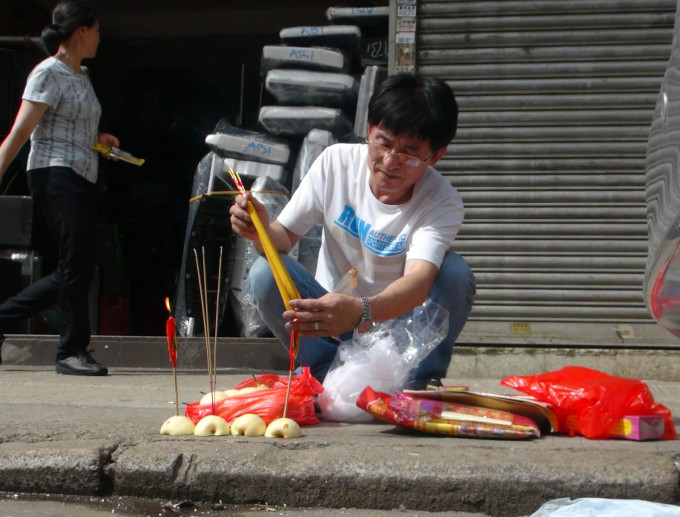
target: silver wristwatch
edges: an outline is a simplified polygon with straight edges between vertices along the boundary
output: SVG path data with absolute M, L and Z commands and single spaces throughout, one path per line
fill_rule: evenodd
M 362 317 L 357 326 L 356 329 L 358 333 L 364 333 L 368 331 L 372 328 L 373 323 L 372 319 L 372 315 L 370 302 L 367 297 L 361 296 L 363 307 Z

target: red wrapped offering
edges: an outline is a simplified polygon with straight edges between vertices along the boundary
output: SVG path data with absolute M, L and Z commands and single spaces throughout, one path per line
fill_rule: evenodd
M 379 419 L 389 423 L 428 433 L 467 437 L 485 438 L 522 439 L 542 436 L 537 424 L 529 418 L 504 411 L 424 398 L 414 398 L 404 394 L 396 393 L 392 395 L 374 391 L 368 386 L 357 398 L 357 406 Z
M 239 390 L 243 388 L 265 385 L 267 389 L 234 395 L 215 402 L 215 411 L 212 410 L 212 404 L 201 404 L 197 402 L 186 406 L 185 415 L 195 423 L 205 416 L 214 414 L 223 418 L 230 423 L 237 417 L 247 413 L 252 413 L 260 416 L 268 424 L 273 420 L 282 417 L 285 403 L 288 383 L 288 377 L 271 374 L 263 374 L 241 382 L 233 388 Z M 323 391 L 323 387 L 311 374 L 308 367 L 302 367 L 302 373 L 292 377 L 289 401 L 287 411 L 287 417 L 293 419 L 301 426 L 318 424 L 319 420 L 315 413 L 314 402 L 314 395 Z

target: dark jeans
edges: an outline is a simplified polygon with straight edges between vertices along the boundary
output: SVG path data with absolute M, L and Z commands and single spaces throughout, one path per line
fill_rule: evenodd
M 57 352 L 57 360 L 86 351 L 90 341 L 90 329 L 88 296 L 97 261 L 96 186 L 75 173 L 70 167 L 51 167 L 27 171 L 28 183 L 33 199 L 47 222 L 58 248 L 58 262 L 56 271 L 32 284 L 0 306 L 0 319 L 5 320 L 27 318 L 56 302 L 58 306 L 60 342 Z
M 445 377 L 451 360 L 454 344 L 465 323 L 472 308 L 476 286 L 476 281 L 473 273 L 463 258 L 453 252 L 447 252 L 432 285 L 428 297 L 447 310 L 449 314 L 448 335 L 430 354 L 421 361 L 413 375 L 413 380 L 425 382 L 430 379 L 440 379 Z M 289 331 L 284 327 L 285 321 L 282 316 L 285 309 L 272 274 L 271 268 L 264 257 L 259 257 L 252 266 L 249 275 L 249 288 L 262 319 L 276 337 L 287 347 L 289 340 Z M 333 342 L 330 338 L 301 338 L 298 359 L 301 366 L 310 366 L 311 374 L 322 383 L 338 351 L 337 342 Z M 287 255 L 281 253 L 281 257 L 302 298 L 319 298 L 327 292 L 301 264 Z M 341 336 L 343 340 L 351 338 L 351 332 Z

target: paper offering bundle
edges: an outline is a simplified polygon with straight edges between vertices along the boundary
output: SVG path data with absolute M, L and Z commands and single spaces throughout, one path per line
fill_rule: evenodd
M 424 398 L 416 398 L 400 393 L 388 394 L 374 391 L 368 386 L 357 399 L 357 406 L 380 420 L 397 425 L 428 433 L 465 437 L 515 439 L 541 437 L 541 432 L 537 424 L 529 418 L 504 411 Z
M 123 161 L 139 166 L 143 165 L 145 161 L 144 159 L 136 157 L 131 154 L 116 147 L 107 146 L 99 143 L 95 143 L 97 144 L 93 144 L 92 148 L 102 154 L 102 155 L 109 156 L 114 159 Z
M 536 424 L 543 435 L 558 432 L 558 422 L 553 410 L 549 405 L 523 395 L 508 395 L 484 393 L 470 391 L 465 387 L 450 387 L 442 386 L 434 389 L 422 390 L 403 390 L 403 393 L 413 398 L 421 398 L 437 400 L 449 403 L 454 403 L 501 411 L 510 413 L 528 418 Z

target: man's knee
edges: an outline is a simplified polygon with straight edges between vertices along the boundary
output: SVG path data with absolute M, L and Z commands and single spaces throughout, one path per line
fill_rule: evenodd
M 469 311 L 472 305 L 476 288 L 476 283 L 474 274 L 469 266 L 461 256 L 452 252 L 447 252 L 437 275 L 435 278 L 431 292 L 432 297 L 441 304 L 443 299 L 447 301 L 444 305 L 454 305 L 453 309 L 466 309 Z
M 265 300 L 272 295 L 272 289 L 276 289 L 275 280 L 268 262 L 264 257 L 260 256 L 255 260 L 250 269 L 248 276 L 249 287 L 251 295 L 256 302 L 260 300 Z

